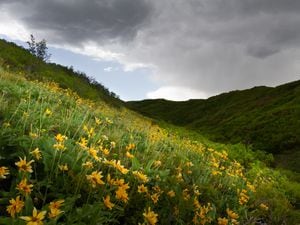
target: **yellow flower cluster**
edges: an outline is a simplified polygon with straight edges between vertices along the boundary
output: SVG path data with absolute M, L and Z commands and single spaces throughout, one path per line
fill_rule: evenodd
M 144 211 L 143 215 L 146 223 L 151 225 L 155 225 L 158 221 L 158 214 L 156 214 L 156 213 L 152 211 L 150 207 L 148 207 L 148 209 Z
M 51 218 L 55 218 L 62 213 L 64 212 L 60 210 L 60 208 L 64 202 L 64 200 L 56 200 L 58 201 L 50 202 L 49 207 L 50 212 L 48 213 L 48 217 Z
M 230 221 L 233 225 L 237 225 L 240 223 L 236 220 L 239 218 L 239 215 L 233 211 L 228 208 L 227 207 L 226 211 Z
M 213 206 L 212 208 L 211 203 L 207 203 L 207 205 L 201 205 L 198 199 L 198 198 L 195 197 L 194 200 L 194 212 L 193 223 L 195 224 L 199 224 L 204 225 L 211 222 L 212 220 L 212 218 L 208 215 L 210 211 L 214 210 L 213 209 Z
M 130 188 L 130 185 L 129 187 L 128 183 L 123 182 L 121 183 L 120 183 L 118 188 L 115 193 L 116 193 L 116 198 L 126 203 L 127 203 L 129 199 L 128 194 L 126 190 Z M 124 181 L 123 178 L 122 180 Z
M 103 180 L 100 179 L 103 178 L 101 170 L 100 172 L 96 171 L 93 171 L 95 172 L 91 172 L 93 173 L 89 175 L 86 175 L 87 180 L 91 183 L 93 188 L 96 188 L 97 185 L 101 185 L 105 184 Z
M 113 166 L 116 169 L 123 174 L 127 174 L 129 170 L 127 169 L 122 165 L 121 166 L 121 161 L 119 160 L 104 160 L 104 164 Z
M 55 137 L 56 143 L 53 145 L 54 149 L 58 150 L 59 151 L 65 151 L 66 149 L 65 144 L 64 146 L 64 142 L 68 139 L 67 138 L 66 136 L 59 133 L 59 135 L 58 133 Z
M 146 175 L 141 172 L 137 171 L 134 171 L 132 172 L 135 177 L 140 181 L 144 183 L 147 183 L 149 180 L 150 179 L 146 176 L 148 175 Z
M 242 205 L 246 204 L 249 200 L 249 196 L 247 195 L 247 191 L 246 189 L 242 189 L 240 192 L 238 189 L 239 197 L 239 204 Z
M 95 129 L 93 127 L 89 128 L 85 125 L 84 125 L 83 129 L 86 133 L 88 137 L 89 138 L 93 137 L 95 134 Z

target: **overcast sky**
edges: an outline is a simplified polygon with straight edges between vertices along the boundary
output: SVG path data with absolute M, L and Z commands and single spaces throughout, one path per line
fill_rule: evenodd
M 38 38 L 45 38 L 54 51 L 54 61 L 71 64 L 76 68 L 83 69 L 125 99 L 157 98 L 159 97 L 177 100 L 193 98 L 203 98 L 227 91 L 247 88 L 260 85 L 273 86 L 287 82 L 300 79 L 300 0 L 294 0 L 46 0 L 0 0 L 0 33 L 11 39 L 24 41 L 28 39 L 29 34 L 33 33 Z M 82 60 L 76 60 L 72 63 L 72 57 L 82 57 Z M 88 68 L 85 64 L 92 65 Z

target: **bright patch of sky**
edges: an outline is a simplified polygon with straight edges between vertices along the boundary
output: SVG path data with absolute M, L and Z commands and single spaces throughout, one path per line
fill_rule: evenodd
M 147 98 L 154 99 L 160 98 L 171 99 L 175 99 L 179 101 L 181 101 L 189 99 L 204 99 L 208 98 L 208 95 L 204 93 L 194 89 L 177 86 L 163 86 L 154 91 L 147 93 Z
M 151 70 L 144 68 L 139 68 L 132 70 L 124 69 L 124 66 L 116 61 L 104 61 L 96 60 L 91 57 L 60 48 L 48 46 L 49 48 L 49 52 L 51 55 L 50 61 L 54 63 L 60 64 L 68 67 L 72 66 L 76 72 L 77 71 L 84 72 L 88 76 L 93 78 L 97 81 L 102 84 L 110 90 L 117 94 L 121 99 L 126 101 L 133 100 L 139 100 L 144 99 L 148 97 L 148 93 L 152 93 L 157 89 L 159 89 L 159 84 L 152 79 L 151 78 Z M 26 48 L 27 48 L 27 44 L 24 42 L 10 39 L 7 35 L 0 35 L 0 37 L 9 41 L 12 41 Z
M 115 92 L 123 100 L 135 100 L 142 99 L 146 98 L 147 93 L 160 87 L 152 81 L 150 77 L 151 73 L 150 69 L 144 69 L 142 68 L 131 71 L 124 71 L 123 66 L 119 63 L 115 61 L 103 61 L 95 60 L 90 57 L 83 55 L 74 53 L 63 49 L 57 48 L 50 48 L 49 50 L 52 54 L 51 61 L 57 63 L 67 66 L 73 66 L 74 70 L 78 70 L 84 72 L 89 76 L 95 78 L 98 82 L 102 84 L 106 87 L 111 91 Z

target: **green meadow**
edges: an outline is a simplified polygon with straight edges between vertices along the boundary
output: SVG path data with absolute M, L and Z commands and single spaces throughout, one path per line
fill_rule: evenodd
M 126 108 L 123 103 L 107 91 L 101 92 L 98 85 L 83 81 L 83 78 L 72 74 L 73 83 L 60 72 L 63 68 L 34 60 L 36 67 L 30 71 L 26 69 L 30 63 L 18 63 L 18 53 L 25 61 L 27 52 L 14 46 L 10 57 L 2 56 L 0 77 L 0 224 L 52 225 L 57 224 L 151 224 L 216 224 L 220 225 L 239 224 L 299 224 L 300 218 L 299 206 L 300 198 L 300 184 L 288 178 L 287 173 L 271 168 L 273 156 L 262 151 L 254 151 L 242 144 L 222 144 L 211 141 L 195 132 L 169 124 L 156 122 Z M 39 76 L 40 68 L 47 68 L 47 75 Z M 78 87 L 85 87 L 90 91 L 79 90 Z M 61 68 L 58 72 L 50 67 Z

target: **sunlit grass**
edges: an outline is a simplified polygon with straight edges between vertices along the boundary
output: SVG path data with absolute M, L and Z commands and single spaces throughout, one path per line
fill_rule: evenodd
M 253 224 L 259 220 L 272 224 L 282 224 L 293 220 L 291 203 L 294 193 L 286 193 L 285 186 L 288 181 L 279 173 L 269 169 L 254 159 L 246 161 L 246 151 L 240 145 L 241 156 L 233 155 L 231 147 L 215 144 L 208 144 L 182 137 L 156 125 L 152 122 L 125 109 L 114 109 L 102 102 L 92 102 L 81 98 L 72 91 L 62 89 L 53 83 L 28 82 L 21 76 L 0 71 L 0 146 L 0 224 L 29 224 L 33 221 L 37 221 L 41 224 L 218 224 Z

